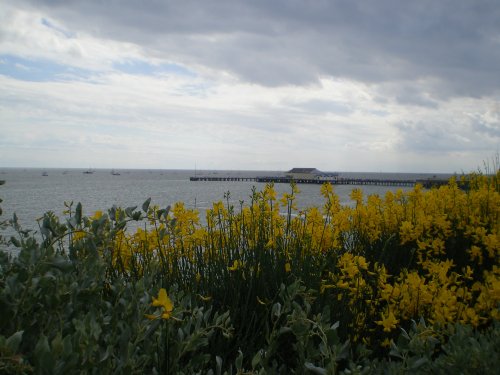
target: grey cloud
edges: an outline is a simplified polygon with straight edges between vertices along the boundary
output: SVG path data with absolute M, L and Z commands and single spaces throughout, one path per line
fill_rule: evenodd
M 473 121 L 461 124 L 439 120 L 431 122 L 417 121 L 405 121 L 395 125 L 400 135 L 399 147 L 402 151 L 431 152 L 447 153 L 451 152 L 476 151 L 487 151 L 493 149 L 498 143 L 500 139 L 497 132 L 496 136 L 490 134 L 493 128 L 484 129 L 484 125 Z
M 429 91 L 429 84 L 416 82 L 409 82 L 405 81 L 403 82 L 382 84 L 377 88 L 380 95 L 380 102 L 384 102 L 384 99 L 389 97 L 394 99 L 398 103 L 404 105 L 410 105 L 431 108 L 437 108 L 439 104 L 435 97 L 430 96 Z
M 439 98 L 458 96 L 482 96 L 498 92 L 500 85 L 500 8 L 497 0 L 417 1 L 410 2 L 395 0 L 369 1 L 334 0 L 328 1 L 274 0 L 238 1 L 234 0 L 214 1 L 138 1 L 104 2 L 96 0 L 31 0 L 31 6 L 41 7 L 51 15 L 65 22 L 67 26 L 109 38 L 137 43 L 158 56 L 168 59 L 180 59 L 186 63 L 203 65 L 228 71 L 244 80 L 266 85 L 308 84 L 317 82 L 320 76 L 334 76 L 376 83 L 432 77 L 435 84 L 426 88 Z
M 314 100 L 310 100 L 303 102 L 297 103 L 293 106 L 303 110 L 318 113 L 332 113 L 342 115 L 347 115 L 352 113 L 353 109 L 349 105 L 335 101 L 323 100 L 316 99 Z
M 496 138 L 500 145 L 500 109 L 496 112 L 490 112 L 485 115 L 476 115 L 471 119 L 472 127 L 475 131 L 486 135 L 494 139 Z M 497 106 L 500 108 L 500 105 Z
M 478 122 L 474 124 L 474 129 L 475 129 L 480 132 L 496 138 L 500 140 L 500 124 L 498 123 L 494 125 L 486 123 L 482 121 Z

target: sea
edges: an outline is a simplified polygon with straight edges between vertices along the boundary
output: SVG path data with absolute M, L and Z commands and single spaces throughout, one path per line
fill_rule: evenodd
M 50 211 L 63 218 L 64 202 L 82 203 L 84 215 L 91 215 L 98 210 L 105 211 L 115 205 L 120 207 L 141 206 L 146 199 L 151 198 L 151 203 L 164 208 L 177 202 L 184 202 L 186 207 L 198 209 L 203 223 L 206 211 L 215 201 L 225 201 L 225 196 L 229 195 L 229 202 L 238 208 L 241 202 L 249 204 L 253 186 L 258 190 L 262 190 L 266 184 L 249 181 L 228 181 L 224 182 L 190 181 L 190 176 L 235 177 L 284 176 L 284 171 L 187 170 L 105 169 L 47 169 L 25 168 L 0 168 L 0 180 L 4 180 L 5 184 L 0 186 L 1 207 L 4 212 L 0 220 L 6 220 L 12 218 L 15 212 L 22 227 L 26 229 L 37 230 L 38 226 L 36 219 L 42 217 L 45 212 Z M 451 174 L 407 173 L 383 173 L 339 172 L 339 177 L 350 178 L 390 179 L 412 180 L 432 178 L 445 179 L 451 177 Z M 336 185 L 334 189 L 344 205 L 352 204 L 349 195 L 353 188 L 361 188 L 366 195 L 373 194 L 383 195 L 389 190 L 408 190 L 412 187 Z M 300 192 L 297 197 L 297 205 L 299 209 L 316 206 L 320 207 L 325 203 L 320 193 L 320 185 L 298 184 Z M 279 197 L 282 193 L 292 191 L 288 184 L 274 184 Z

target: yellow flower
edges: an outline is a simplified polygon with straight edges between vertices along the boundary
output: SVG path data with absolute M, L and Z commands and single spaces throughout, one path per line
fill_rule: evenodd
M 482 264 L 483 260 L 482 251 L 478 246 L 473 245 L 468 251 L 472 260 L 478 259 L 479 264 Z
M 327 282 L 323 280 L 320 287 L 320 293 L 322 294 L 328 289 L 335 288 L 335 285 L 325 283 Z
M 414 229 L 412 223 L 408 221 L 403 221 L 400 228 L 400 232 L 401 244 L 404 244 L 411 241 L 414 237 Z
M 74 241 L 77 241 L 84 238 L 86 234 L 84 231 L 78 230 L 73 233 L 73 237 Z
M 380 345 L 383 347 L 389 347 L 391 345 L 392 341 L 391 339 L 387 338 L 385 338 L 381 343 Z
M 101 218 L 103 214 L 102 211 L 98 210 L 97 210 L 91 218 L 91 219 L 96 220 L 100 219 Z
M 234 260 L 233 265 L 229 267 L 228 268 L 229 271 L 235 271 L 242 267 L 242 262 L 238 260 Z
M 350 198 L 355 201 L 357 205 L 361 205 L 363 201 L 363 193 L 361 189 L 354 189 L 351 191 Z
M 383 331 L 384 330 L 386 332 L 390 332 L 391 330 L 396 328 L 396 324 L 400 321 L 399 320 L 395 318 L 394 314 L 391 311 L 386 318 L 382 312 L 381 314 L 382 320 L 378 321 L 375 323 L 384 327 Z
M 289 273 L 291 271 L 291 267 L 290 263 L 287 262 L 285 265 L 285 272 Z
M 147 315 L 145 316 L 149 319 L 155 319 L 159 317 L 163 319 L 170 319 L 173 308 L 173 304 L 169 297 L 168 296 L 166 290 L 163 288 L 161 288 L 158 294 L 158 298 L 152 297 L 152 306 L 157 307 L 162 307 L 162 312 L 161 316 L 151 315 Z

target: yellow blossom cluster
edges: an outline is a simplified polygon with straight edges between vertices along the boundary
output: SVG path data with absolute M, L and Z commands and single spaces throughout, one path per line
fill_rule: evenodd
M 150 224 L 131 233 L 121 231 L 115 236 L 112 250 L 115 261 L 129 270 L 130 264 L 144 259 L 160 261 L 167 271 L 184 264 L 185 272 L 192 272 L 194 282 L 207 281 L 216 283 L 218 279 L 210 280 L 207 275 L 218 267 L 231 277 L 241 274 L 258 276 L 265 265 L 257 264 L 262 255 L 275 254 L 284 276 L 304 277 L 301 266 L 307 258 L 317 261 L 321 282 L 316 286 L 323 296 L 330 296 L 352 314 L 352 327 L 360 331 L 377 330 L 387 333 L 393 331 L 398 324 L 422 317 L 434 323 L 442 324 L 460 322 L 477 326 L 499 318 L 500 293 L 500 195 L 497 182 L 500 176 L 479 176 L 468 176 L 466 184 L 451 180 L 447 185 L 427 190 L 418 185 L 410 191 L 388 191 L 384 196 L 372 195 L 365 197 L 359 188 L 351 192 L 352 206 L 342 206 L 331 184 L 320 187 L 325 203 L 322 208 L 312 207 L 299 212 L 296 207 L 297 189 L 295 185 L 279 199 L 271 183 L 259 192 L 254 189 L 251 199 L 235 209 L 229 202 L 215 202 L 206 214 L 206 224 L 200 223 L 198 211 L 178 202 L 165 218 L 160 219 L 157 206 L 149 208 Z M 75 242 L 85 236 L 82 232 L 75 235 Z
M 151 306 L 155 307 L 159 307 L 161 308 L 158 314 L 155 315 L 151 314 L 146 314 L 146 317 L 151 320 L 157 319 L 161 318 L 166 320 L 170 318 L 172 315 L 173 308 L 174 306 L 165 289 L 161 288 L 158 293 L 158 297 L 152 297 L 152 302 Z

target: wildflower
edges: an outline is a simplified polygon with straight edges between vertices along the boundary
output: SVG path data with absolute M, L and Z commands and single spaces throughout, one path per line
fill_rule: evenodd
M 202 296 L 201 294 L 197 294 L 198 297 L 204 302 L 208 302 L 212 300 L 212 297 L 210 296 Z
M 274 190 L 274 186 L 271 182 L 271 184 L 266 184 L 265 188 L 263 192 L 263 198 L 268 200 L 271 201 L 275 201 L 277 198 L 276 191 Z
M 164 288 L 160 288 L 158 295 L 158 298 L 152 297 L 152 306 L 157 307 L 162 307 L 162 313 L 160 316 L 147 314 L 146 317 L 149 319 L 156 319 L 161 317 L 163 319 L 170 319 L 173 308 L 173 304 L 167 294 L 166 290 Z
M 80 240 L 84 238 L 86 234 L 85 232 L 81 230 L 78 230 L 73 233 L 73 237 L 74 241 L 76 241 Z
M 259 298 L 259 296 L 256 297 L 258 303 L 262 305 L 266 305 L 267 303 Z
M 282 199 L 281 197 L 280 202 L 283 207 L 287 207 L 289 203 L 289 201 L 291 201 L 293 200 L 293 196 L 291 194 L 285 193 L 282 195 Z
M 354 189 L 351 191 L 350 198 L 354 201 L 355 201 L 358 206 L 362 204 L 363 200 L 363 193 L 361 189 Z
M 408 221 L 403 221 L 400 228 L 400 232 L 401 244 L 404 244 L 411 241 L 414 237 L 414 229 L 412 223 Z
M 367 270 L 368 268 L 368 262 L 366 262 L 366 259 L 362 256 L 356 256 L 354 259 L 356 262 L 359 269 Z
M 382 313 L 381 314 L 382 320 L 378 321 L 375 323 L 384 327 L 383 331 L 384 330 L 386 332 L 390 332 L 391 330 L 396 328 L 396 324 L 400 321 L 399 320 L 395 318 L 394 314 L 390 311 L 387 317 Z
M 487 252 L 488 250 L 488 255 L 490 258 L 494 258 L 499 255 L 500 249 L 500 240 L 499 235 L 494 234 L 490 234 L 486 236 L 485 237 L 483 241 L 486 246 Z
M 472 260 L 478 259 L 479 264 L 482 264 L 483 260 L 482 251 L 479 247 L 474 245 L 468 251 L 470 255 Z
M 274 243 L 274 239 L 272 238 L 270 238 L 266 245 L 266 248 L 271 249 L 273 248 L 275 244 Z
M 289 262 L 288 261 L 285 265 L 285 272 L 289 273 L 291 270 L 291 266 Z
M 324 290 L 330 289 L 335 287 L 335 285 L 329 284 L 327 284 L 324 280 L 321 284 L 320 289 L 320 293 L 322 294 L 326 291 Z
M 228 268 L 229 271 L 235 271 L 242 267 L 242 262 L 238 260 L 234 260 L 233 265 L 229 267 Z
M 380 345 L 383 347 L 387 347 L 391 346 L 392 340 L 393 339 L 385 338 L 381 343 Z

